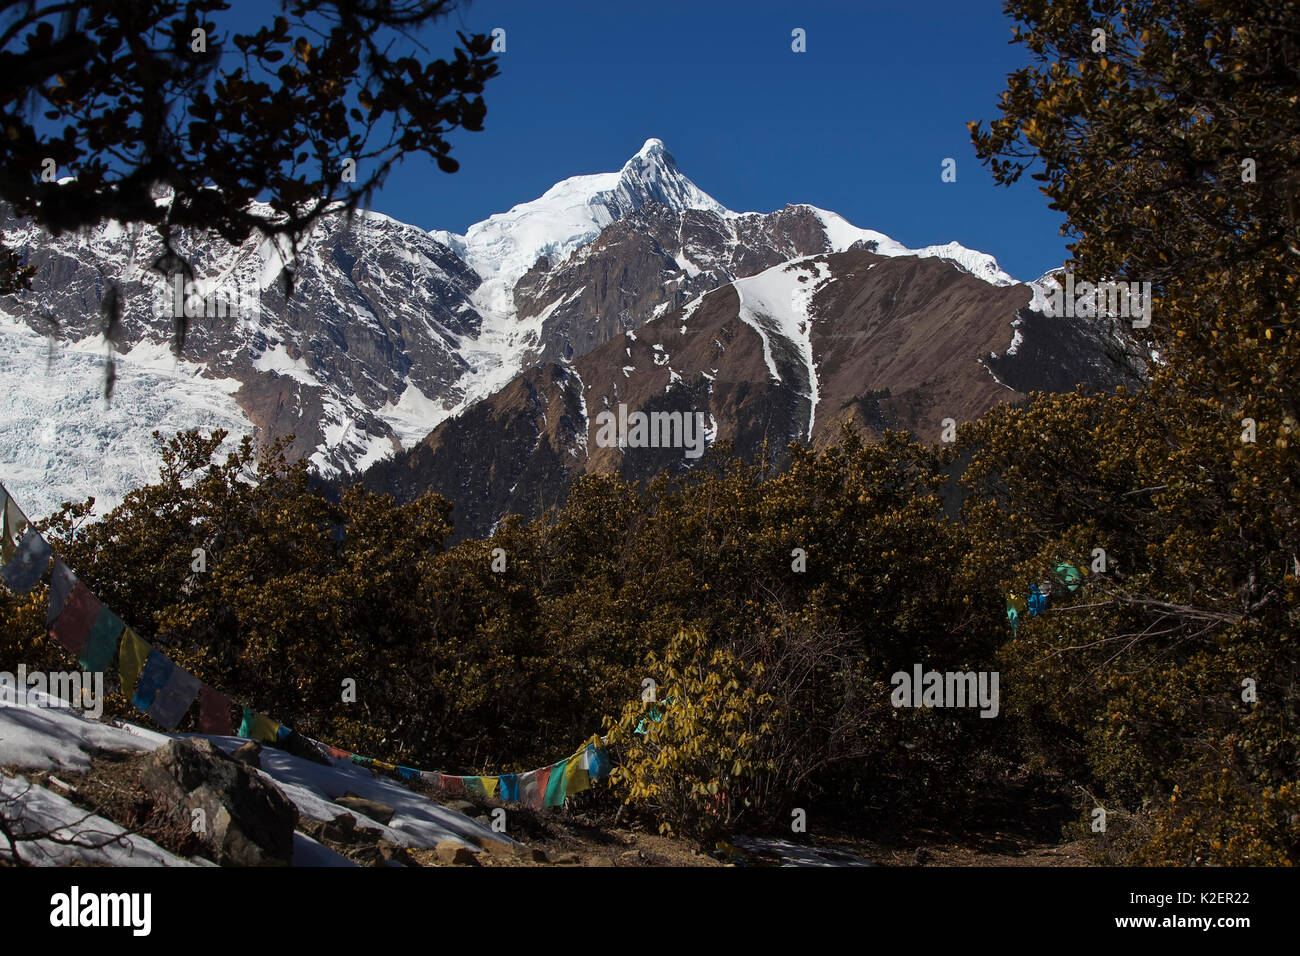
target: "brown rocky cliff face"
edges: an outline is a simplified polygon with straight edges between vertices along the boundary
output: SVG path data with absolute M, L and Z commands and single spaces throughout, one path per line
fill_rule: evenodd
M 737 278 L 750 276 L 789 259 L 827 250 L 823 229 L 808 206 L 792 206 L 768 215 L 749 214 L 731 219 L 705 209 L 677 211 L 653 202 L 606 228 L 595 241 L 558 266 L 543 258 L 515 285 L 514 298 L 521 318 L 537 316 L 549 309 L 532 362 L 573 360 L 612 339 Z
M 606 409 L 702 413 L 716 439 L 732 439 L 739 454 L 752 458 L 766 443 L 780 458 L 791 440 L 807 440 L 810 413 L 813 444 L 833 440 L 846 420 L 874 436 L 886 428 L 904 428 L 926 441 L 938 441 L 943 418 L 967 421 L 1001 402 L 1020 401 L 1030 388 L 1073 388 L 1076 381 L 1097 389 L 1137 381 L 1142 364 L 1108 329 L 1040 317 L 1024 308 L 1031 294 L 1025 285 L 995 287 L 938 258 L 887 257 L 856 249 L 807 257 L 787 266 L 789 283 L 811 282 L 808 333 L 814 358 L 817 404 L 799 343 L 781 337 L 779 322 L 767 327 L 768 346 L 741 313 L 741 298 L 734 285 L 721 286 L 685 308 L 677 307 L 573 359 L 529 370 L 488 401 L 434 431 L 415 451 L 372 469 L 365 483 L 406 497 L 432 489 L 453 501 L 458 535 L 483 536 L 507 512 L 532 517 L 561 500 L 577 474 L 617 472 L 634 481 L 692 465 L 681 449 L 599 447 L 596 415 Z M 1014 355 L 1006 354 L 1015 320 L 1025 338 Z

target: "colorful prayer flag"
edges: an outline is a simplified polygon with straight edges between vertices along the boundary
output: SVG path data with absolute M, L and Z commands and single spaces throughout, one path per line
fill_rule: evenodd
M 147 711 L 152 719 L 166 730 L 174 730 L 179 724 L 198 694 L 201 686 L 199 679 L 184 669 L 174 664 L 167 680 L 155 695 Z
M 1018 595 L 1013 594 L 1008 596 L 1007 601 L 1007 609 L 1006 613 L 1014 634 L 1015 633 L 1020 619 L 1027 609 L 1027 605 L 1024 599 Z
M 607 751 L 603 748 L 590 743 L 586 749 L 587 761 L 586 767 L 590 778 L 593 782 L 599 783 L 608 778 L 611 767 L 611 763 Z
M 129 627 L 123 631 L 119 647 L 118 670 L 122 685 L 123 696 L 131 696 L 151 651 L 151 646 L 137 635 Z
M 273 744 L 277 741 L 280 724 L 262 714 L 256 712 L 244 706 L 238 736 Z
M 1082 574 L 1078 568 L 1069 562 L 1062 562 L 1057 564 L 1054 570 L 1058 578 L 1068 591 L 1075 592 L 1082 584 Z
M 1031 617 L 1036 617 L 1044 611 L 1047 605 L 1047 597 L 1043 592 L 1038 585 L 1031 585 L 1027 604 Z
M 543 806 L 545 790 L 545 780 L 539 780 L 540 771 L 530 771 L 519 776 L 519 802 L 538 810 Z
M 102 607 L 79 654 L 79 662 L 84 670 L 93 673 L 105 671 L 111 663 L 121 635 L 124 631 L 124 624 L 108 607 Z
M 203 683 L 199 692 L 199 731 L 205 734 L 229 736 L 233 734 L 233 724 L 231 712 L 232 703 L 230 698 Z
M 520 800 L 519 780 L 519 776 L 515 774 L 504 774 L 499 776 L 499 799 L 508 802 L 516 802 Z
M 50 634 L 73 655 L 80 655 L 95 622 L 102 608 L 101 604 L 81 582 L 77 582 L 69 593 L 62 611 L 50 628 Z
M 16 594 L 26 594 L 32 590 L 44 574 L 53 550 L 35 528 L 28 527 L 21 540 L 13 557 L 0 568 L 0 577 L 11 591 Z
M 76 576 L 60 558 L 55 555 L 53 568 L 51 575 L 49 601 L 47 608 L 46 627 L 48 631 L 61 614 L 71 593 L 77 582 Z
M 639 722 L 633 733 L 637 735 L 647 735 L 646 720 L 652 720 L 656 723 L 661 722 L 661 713 L 657 707 L 652 706 L 647 714 Z
M 153 648 L 149 653 L 133 695 L 133 704 L 138 710 L 148 711 L 159 691 L 169 679 L 174 668 L 174 664 L 160 652 Z
M 6 564 L 14 558 L 18 549 L 18 543 L 23 536 L 28 525 L 27 519 L 6 491 L 4 504 L 0 509 L 0 564 Z
M 584 750 L 574 754 L 565 763 L 565 794 L 569 796 L 590 789 L 590 776 L 585 766 L 586 760 L 585 747 Z
M 443 774 L 441 778 L 444 792 L 450 795 L 463 795 L 467 792 L 466 790 L 464 778 L 457 776 Z
M 545 806 L 562 806 L 567 795 L 566 782 L 566 766 L 567 760 L 559 760 L 549 768 L 549 777 L 545 792 Z

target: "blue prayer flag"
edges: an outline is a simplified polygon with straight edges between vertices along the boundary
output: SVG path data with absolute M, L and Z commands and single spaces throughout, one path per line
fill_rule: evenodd
M 147 712 L 158 692 L 170 678 L 175 666 L 172 662 L 157 650 L 151 650 L 139 678 L 133 698 L 133 705 L 139 710 Z

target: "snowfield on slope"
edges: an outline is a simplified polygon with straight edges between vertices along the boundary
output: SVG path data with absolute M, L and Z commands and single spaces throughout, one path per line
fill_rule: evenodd
M 175 359 L 167 345 L 143 343 L 116 358 L 117 377 L 111 402 L 104 399 L 105 344 L 92 338 L 78 343 L 50 341 L 16 320 L 0 312 L 0 478 L 32 520 L 50 515 L 66 500 L 78 501 L 93 494 L 100 516 L 119 504 L 130 490 L 157 479 L 160 460 L 151 433 L 157 429 L 166 437 L 188 428 L 227 430 L 227 449 L 254 429 L 233 397 L 238 381 L 202 377 L 200 366 Z
M 882 233 L 854 226 L 836 213 L 807 205 L 819 219 L 834 252 L 844 251 L 858 241 L 874 243 L 878 254 L 891 257 L 902 256 L 916 256 L 922 258 L 940 258 L 952 263 L 962 270 L 995 286 L 1015 285 L 1018 281 L 1002 270 L 993 256 L 963 246 L 955 241 L 944 244 L 911 249 Z
M 739 317 L 758 334 L 762 342 L 765 360 L 769 373 L 775 381 L 782 381 L 773 348 L 774 338 L 784 340 L 806 370 L 807 390 L 801 393 L 811 401 L 805 439 L 811 439 L 819 396 L 818 383 L 811 341 L 812 318 L 809 309 L 813 295 L 830 276 L 830 267 L 824 262 L 802 259 L 777 265 L 751 277 L 737 280 L 733 283 L 739 299 Z

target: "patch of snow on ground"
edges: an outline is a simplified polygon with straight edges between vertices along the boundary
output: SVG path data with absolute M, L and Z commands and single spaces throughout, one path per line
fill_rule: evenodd
M 359 825 L 381 829 L 388 840 L 413 848 L 434 848 L 438 842 L 450 839 L 477 850 L 477 841 L 489 839 L 509 840 L 464 815 L 432 801 L 397 782 L 346 761 L 334 761 L 331 767 L 306 760 L 268 746 L 261 753 L 261 773 L 274 782 L 308 819 L 329 820 L 350 812 Z M 188 735 L 160 733 L 128 723 L 117 726 L 91 719 L 68 707 L 53 707 L 48 695 L 34 693 L 10 695 L 10 702 L 0 707 L 0 766 L 29 770 L 87 770 L 93 753 L 99 750 L 152 751 L 172 739 Z M 35 820 L 76 820 L 86 814 L 55 794 L 38 788 Z M 397 811 L 386 826 L 332 802 L 348 792 L 386 804 Z M 330 851 L 305 837 L 295 842 L 295 855 L 300 848 L 314 862 L 306 863 L 295 856 L 295 865 L 318 865 L 335 861 Z M 228 754 L 247 741 L 243 738 L 229 736 L 206 736 Z M 184 865 L 187 861 L 137 856 L 134 865 Z M 119 852 L 147 853 L 153 845 L 145 841 Z M 5 779 L 6 792 L 21 784 Z M 120 855 L 100 862 L 125 863 Z M 103 820 L 100 830 L 113 827 Z
M 783 866 L 851 867 L 868 867 L 877 865 L 865 859 L 833 847 L 802 844 L 783 839 L 736 836 L 732 842 L 739 849 L 760 857 L 781 859 Z
M 11 821 L 15 835 L 47 833 L 54 839 L 33 839 L 16 841 L 17 854 L 24 863 L 40 866 L 101 865 L 116 866 L 193 866 L 189 861 L 171 853 L 144 837 L 127 833 L 123 828 L 104 818 L 92 814 L 63 797 L 18 776 L 0 776 L 0 808 Z M 0 843 L 0 860 L 12 859 L 8 845 Z
M 1013 330 L 1013 337 L 1012 341 L 1008 347 L 1005 354 L 1011 356 L 1016 355 L 1020 347 L 1024 340 L 1020 327 L 1023 322 L 1019 319 L 1014 319 L 1011 324 Z
M 320 383 L 304 359 L 290 357 L 283 344 L 277 342 L 268 346 L 251 364 L 258 371 L 266 373 L 275 373 L 313 387 L 320 387 Z

